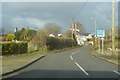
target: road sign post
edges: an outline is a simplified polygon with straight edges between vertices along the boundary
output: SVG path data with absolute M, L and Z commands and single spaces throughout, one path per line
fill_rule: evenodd
M 100 36 L 98 36 L 98 54 L 100 54 Z
M 98 41 L 98 45 L 99 51 L 98 49 L 98 54 L 100 54 L 100 37 L 102 37 L 102 54 L 104 54 L 104 42 L 105 30 L 97 30 Z
M 104 54 L 104 38 L 102 36 L 102 54 Z

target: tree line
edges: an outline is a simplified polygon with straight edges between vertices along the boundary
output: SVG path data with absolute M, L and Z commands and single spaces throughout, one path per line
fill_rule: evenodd
M 21 41 L 30 41 L 36 37 L 37 36 L 38 36 L 39 31 L 34 30 L 26 28 L 22 28 L 21 30 L 17 30 L 17 31 L 13 33 L 15 34 L 10 33 L 6 35 L 3 37 L 3 41 L 10 41 L 14 40 Z M 47 23 L 45 24 L 43 29 L 39 29 L 37 30 L 44 31 L 45 35 L 54 34 L 60 34 L 61 32 L 61 27 L 55 23 Z M 78 27 L 77 27 L 80 31 L 81 32 L 85 32 L 86 30 L 83 24 L 82 24 L 78 22 L 76 22 L 76 23 Z M 71 37 L 71 31 L 66 32 L 68 31 L 65 32 L 66 37 L 72 38 Z

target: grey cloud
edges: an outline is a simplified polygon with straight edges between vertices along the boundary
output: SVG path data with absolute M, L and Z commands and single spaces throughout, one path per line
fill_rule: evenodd
M 30 27 L 34 28 L 34 26 L 39 26 L 41 28 L 43 27 L 45 23 L 52 22 L 54 22 L 62 27 L 64 31 L 71 26 L 72 20 L 72 15 L 73 17 L 76 13 L 84 3 L 82 2 L 57 2 L 59 3 L 55 2 L 25 2 L 19 3 L 21 2 L 10 2 L 12 3 L 6 2 L 8 3 L 3 3 L 3 12 L 2 10 L 3 18 L 3 25 L 1 26 L 5 27 L 5 29 L 9 28 L 9 29 L 13 30 L 14 27 L 19 27 L 19 28 L 23 27 L 27 25 L 32 26 Z M 107 3 L 103 2 L 104 3 L 96 2 L 98 3 L 92 2 L 88 2 L 82 10 L 77 14 L 76 19 L 77 20 L 84 24 L 87 29 L 88 32 L 94 32 L 93 22 L 88 19 L 91 17 L 93 17 L 97 19 L 97 26 L 99 26 L 101 24 L 105 26 L 106 28 L 110 27 L 111 23 L 111 3 Z

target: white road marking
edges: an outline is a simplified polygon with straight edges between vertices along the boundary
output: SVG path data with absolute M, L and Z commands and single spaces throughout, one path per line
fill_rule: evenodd
M 120 75 L 120 73 L 114 70 L 112 71 L 114 72 L 119 75 Z
M 73 52 L 72 55 L 76 53 L 77 52 Z
M 72 56 L 69 57 L 73 60 Z
M 87 75 L 89 75 L 77 62 L 74 63 Z M 77 52 L 73 52 L 70 56 L 70 57 L 73 61 L 72 55 L 76 53 Z
M 87 75 L 90 75 L 76 62 L 74 63 Z

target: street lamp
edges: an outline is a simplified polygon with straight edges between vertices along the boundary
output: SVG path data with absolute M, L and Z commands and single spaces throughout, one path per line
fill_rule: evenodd
M 89 19 L 94 20 L 95 29 L 95 40 L 97 36 L 96 35 L 97 35 L 96 32 L 96 19 L 95 18 L 91 18 Z

